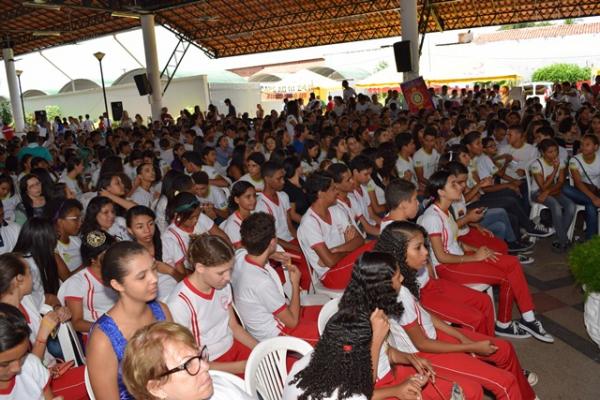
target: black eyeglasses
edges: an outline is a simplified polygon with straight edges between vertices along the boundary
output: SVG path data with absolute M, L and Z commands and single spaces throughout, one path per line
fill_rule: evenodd
M 194 376 L 198 374 L 200 370 L 202 362 L 203 361 L 207 363 L 209 360 L 209 356 L 208 351 L 206 346 L 203 346 L 199 354 L 190 358 L 182 364 L 163 373 L 160 377 L 164 377 L 172 374 L 177 372 L 185 370 L 190 376 Z

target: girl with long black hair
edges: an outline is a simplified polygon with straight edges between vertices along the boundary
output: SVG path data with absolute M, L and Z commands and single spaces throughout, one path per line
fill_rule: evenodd
M 90 201 L 87 207 L 84 220 L 80 231 L 84 234 L 93 230 L 101 230 L 113 236 L 118 240 L 129 240 L 129 235 L 126 228 L 125 219 L 116 215 L 116 208 L 114 203 L 106 197 L 102 196 L 97 196 Z
M 229 209 L 231 212 L 230 216 L 219 226 L 229 238 L 235 249 L 239 249 L 242 245 L 241 241 L 240 228 L 243 221 L 246 218 L 255 210 L 257 202 L 257 196 L 255 188 L 252 184 L 246 181 L 239 181 L 233 184 L 229 198 Z
M 27 174 L 20 179 L 19 184 L 19 191 L 21 199 L 21 203 L 17 208 L 18 215 L 14 218 L 18 223 L 22 224 L 28 219 L 34 217 L 43 217 L 46 210 L 46 199 L 43 190 L 41 180 L 35 175 L 31 174 Z

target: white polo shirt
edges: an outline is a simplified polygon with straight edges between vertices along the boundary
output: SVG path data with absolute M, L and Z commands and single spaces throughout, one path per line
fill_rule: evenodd
M 230 349 L 234 340 L 233 333 L 229 327 L 229 310 L 233 300 L 231 285 L 219 290 L 212 289 L 209 294 L 202 293 L 194 287 L 188 278 L 184 278 L 174 289 L 168 297 L 166 302 L 173 316 L 174 321 L 188 328 L 192 333 L 198 345 L 207 346 L 211 361 L 217 359 Z
M 56 251 L 65 263 L 70 272 L 74 271 L 82 265 L 82 259 L 80 251 L 81 243 L 81 239 L 77 236 L 70 236 L 68 245 L 64 243 L 59 240 L 57 242 Z
M 280 335 L 285 326 L 276 316 L 288 306 L 280 283 L 275 280 L 276 273 L 269 265 L 259 266 L 248 259 L 246 252 L 237 252 L 236 261 L 232 278 L 232 284 L 236 307 L 247 330 L 254 338 L 260 341 Z
M 445 252 L 454 255 L 464 255 L 462 248 L 458 242 L 458 227 L 451 213 L 446 213 L 440 209 L 437 205 L 433 204 L 425 210 L 423 215 L 419 218 L 418 223 L 425 228 L 429 235 L 430 236 L 439 236 L 442 240 L 443 248 Z M 433 250 L 431 248 L 430 253 L 431 260 L 434 267 L 441 263 L 436 258 Z
M 21 372 L 10 381 L 9 386 L 5 389 L 0 390 L 0 400 L 19 400 L 23 399 L 34 400 L 44 400 L 44 391 L 50 382 L 50 375 L 49 371 L 35 355 L 30 353 L 25 356 L 25 360 L 21 368 Z
M 208 203 L 213 205 L 215 209 L 221 210 L 226 209 L 228 205 L 228 200 L 226 195 L 222 188 L 213 185 L 209 185 L 208 192 L 205 197 L 196 196 L 196 197 L 200 203 Z
M 344 233 L 348 226 L 353 225 L 356 229 L 356 225 L 338 205 L 334 205 L 328 209 L 329 217 L 327 221 L 321 219 L 315 211 L 311 208 L 308 209 L 302 218 L 298 231 L 298 239 L 304 255 L 311 267 L 316 273 L 320 279 L 329 269 L 320 265 L 318 256 L 314 247 L 320 244 L 325 244 L 327 248 L 333 248 L 345 243 Z
M 410 353 L 416 353 L 419 351 L 414 345 L 405 330 L 406 329 L 418 324 L 428 339 L 437 339 L 436 331 L 430 315 L 420 304 L 407 287 L 402 286 L 398 295 L 398 301 L 403 303 L 404 311 L 399 319 L 394 318 L 390 318 L 390 345 L 401 352 Z
M 113 225 L 109 228 L 107 233 L 113 236 L 119 241 L 123 241 L 132 240 L 127 230 L 125 218 L 117 216 Z
M 0 249 L 0 255 L 12 251 L 17 241 L 21 228 L 21 226 L 13 222 L 8 222 L 6 226 L 0 226 L 0 235 L 2 239 Z
M 83 310 L 83 319 L 90 322 L 94 322 L 101 316 L 113 307 L 118 299 L 118 293 L 111 288 L 104 285 L 100 277 L 95 275 L 90 268 L 85 268 L 68 278 L 60 287 L 57 295 L 62 304 L 66 304 L 66 300 L 81 302 Z
M 288 224 L 288 212 L 290 208 L 289 196 L 284 191 L 279 191 L 277 194 L 277 198 L 273 199 L 270 198 L 263 193 L 259 193 L 255 211 L 260 211 L 265 212 L 273 216 L 275 220 L 276 234 L 277 238 L 288 242 L 293 240 L 294 238 L 289 229 Z
M 241 236 L 240 231 L 242 220 L 240 216 L 239 211 L 235 211 L 220 225 L 220 229 L 224 231 L 227 235 L 234 246 L 239 246 L 241 243 Z
M 507 154 L 511 155 L 513 159 L 508 165 L 506 171 L 507 175 L 515 179 L 523 179 L 516 172 L 518 169 L 527 170 L 529 164 L 539 156 L 539 153 L 536 147 L 526 142 L 521 148 L 514 148 L 513 146 L 509 145 L 501 147 L 498 152 L 500 155 Z
M 440 156 L 438 152 L 434 149 L 431 150 L 433 151 L 429 154 L 422 148 L 414 153 L 413 159 L 414 167 L 416 168 L 418 167 L 423 168 L 423 175 L 425 179 L 429 179 L 429 178 L 437 169 Z
M 491 158 L 487 154 L 483 154 L 477 157 L 476 166 L 478 175 L 480 179 L 484 179 L 488 177 L 493 177 L 499 170 L 498 168 Z
M 371 202 L 366 185 L 361 185 L 360 187 L 356 188 L 353 192 L 348 194 L 348 196 L 351 201 L 353 209 L 358 212 L 363 216 L 364 216 L 368 223 L 372 225 L 376 225 L 376 221 L 371 218 L 369 211 L 369 207 Z
M 154 200 L 154 192 L 151 187 L 149 192 L 140 186 L 138 186 L 131 196 L 131 200 L 138 204 L 146 207 L 151 208 L 152 204 Z
M 165 232 L 161 235 L 162 245 L 162 254 L 163 262 L 174 267 L 178 263 L 183 261 L 186 268 L 189 268 L 189 264 L 187 260 L 187 251 L 189 244 L 190 234 L 172 223 L 167 228 Z M 204 214 L 200 213 L 198 221 L 194 227 L 193 234 L 199 235 L 208 232 L 214 226 L 214 222 Z
M 418 180 L 415 173 L 413 159 L 409 158 L 407 161 L 400 156 L 399 155 L 395 166 L 397 171 L 400 178 L 404 178 L 406 172 L 411 172 L 411 178 L 410 180 L 413 184 L 418 185 Z

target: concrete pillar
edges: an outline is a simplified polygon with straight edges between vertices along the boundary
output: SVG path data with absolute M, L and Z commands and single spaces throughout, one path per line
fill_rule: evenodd
M 400 0 L 402 33 L 402 40 L 410 40 L 411 62 L 413 71 L 403 74 L 404 81 L 412 80 L 419 76 L 419 36 L 418 27 L 417 4 L 417 0 Z
M 15 129 L 15 133 L 24 133 L 25 129 L 25 124 L 19 86 L 14 60 L 14 54 L 12 48 L 4 48 L 2 51 L 2 55 L 4 60 L 10 97 L 10 100 Z
M 140 16 L 143 37 L 146 65 L 146 70 L 149 82 L 152 88 L 152 93 L 149 98 L 152 112 L 152 117 L 153 121 L 161 120 L 160 119 L 162 104 L 162 89 L 161 85 L 156 42 L 155 30 L 154 15 L 150 14 Z

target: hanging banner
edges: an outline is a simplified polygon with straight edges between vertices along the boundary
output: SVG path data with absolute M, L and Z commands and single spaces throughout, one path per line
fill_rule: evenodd
M 427 89 L 427 87 L 422 77 L 419 77 L 413 80 L 402 83 L 400 84 L 403 95 L 411 113 L 415 113 L 422 109 L 434 110 L 434 105 L 430 94 Z

